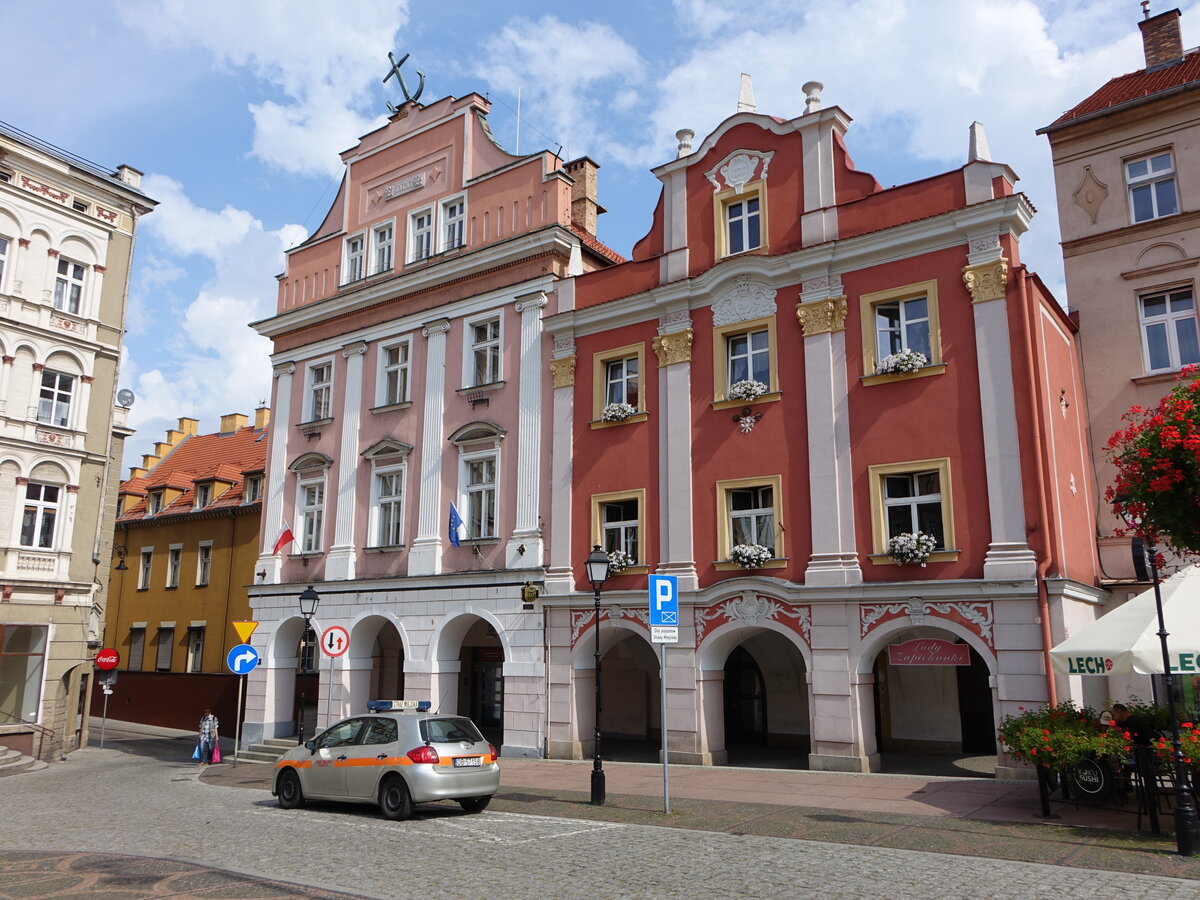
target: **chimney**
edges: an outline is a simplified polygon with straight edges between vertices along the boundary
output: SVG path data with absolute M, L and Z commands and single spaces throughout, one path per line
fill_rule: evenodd
M 127 165 L 123 164 L 117 168 L 115 176 L 121 181 L 135 188 L 140 188 L 141 178 L 143 173 L 136 169 Z
M 1181 14 L 1178 8 L 1147 18 L 1138 23 L 1143 38 L 1146 68 L 1151 69 L 1171 64 L 1181 60 L 1184 54 L 1179 21 Z M 1149 4 L 1144 4 L 1147 14 Z
M 247 416 L 239 413 L 222 415 L 220 419 L 220 434 L 229 434 L 245 426 L 248 420 Z
M 564 165 L 564 170 L 574 180 L 571 190 L 571 220 L 574 225 L 590 235 L 595 236 L 596 232 L 598 214 L 607 211 L 597 203 L 597 172 L 599 165 L 588 157 L 581 157 Z
M 254 426 L 255 430 L 260 431 L 267 427 L 270 421 L 270 408 L 264 405 L 255 408 L 255 413 Z

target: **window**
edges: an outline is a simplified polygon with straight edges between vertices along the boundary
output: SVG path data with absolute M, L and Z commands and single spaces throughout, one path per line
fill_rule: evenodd
M 132 627 L 130 631 L 130 648 L 127 663 L 127 671 L 141 671 L 143 667 L 145 640 L 145 626 Z
M 1172 156 L 1169 151 L 1126 162 L 1125 169 L 1132 221 L 1136 223 L 1174 214 L 1179 211 L 1176 193 L 1176 182 Z
M 364 275 L 364 239 L 361 234 L 347 239 L 345 247 L 345 275 L 343 283 L 349 283 L 362 279 Z
M 0 684 L 4 684 L 4 690 L 0 692 L 0 720 L 8 721 L 14 718 L 36 723 L 40 721 L 39 713 L 44 671 L 48 627 L 43 625 L 0 625 Z
M 249 476 L 244 480 L 243 499 L 243 503 L 248 503 L 260 501 L 262 497 L 262 486 L 263 480 L 262 476 Z
M 300 673 L 311 673 L 316 671 L 317 636 L 314 629 L 309 627 L 302 636 L 298 654 Z
M 6 268 L 9 246 L 9 239 L 0 237 L 0 290 L 2 290 L 4 283 L 4 275 Z
M 462 197 L 446 201 L 442 205 L 442 249 L 447 251 L 464 245 L 465 201 Z
M 645 565 L 645 550 L 642 537 L 645 532 L 644 512 L 645 508 L 645 490 L 639 490 L 592 495 L 592 518 L 593 544 L 599 544 L 608 554 L 618 549 L 628 554 L 637 566 Z
M 411 214 L 410 221 L 410 252 L 409 257 L 411 261 L 419 261 L 430 257 L 433 252 L 433 211 L 431 207 Z
M 392 270 L 393 264 L 394 224 L 390 222 L 384 225 L 376 227 L 372 232 L 373 244 L 373 258 L 372 275 Z
M 75 376 L 43 368 L 38 403 L 37 420 L 42 423 L 63 427 L 69 427 L 72 396 L 75 383 Z
M 778 359 L 774 316 L 717 327 L 713 330 L 714 376 L 714 401 L 726 401 L 730 386 L 745 380 L 755 380 L 767 386 L 768 392 L 778 392 Z M 745 401 L 728 400 L 731 403 Z
M 943 372 L 940 337 L 937 282 L 932 280 L 861 295 L 860 304 L 864 366 L 864 377 L 891 380 L 939 374 Z M 902 350 L 911 350 L 922 353 L 928 364 L 915 374 L 879 374 L 876 369 L 884 358 Z
M 332 362 L 327 361 L 310 366 L 308 370 L 309 390 L 309 421 L 316 421 L 329 418 L 331 414 L 331 400 Z
M 170 671 L 171 667 L 174 636 L 174 625 L 164 625 L 159 628 L 157 635 L 156 671 Z
M 931 561 L 946 561 L 956 558 L 950 490 L 950 468 L 948 459 L 942 458 L 873 466 L 868 468 L 873 516 L 873 563 L 890 564 L 891 560 L 886 556 L 889 538 L 902 533 L 924 532 L 934 537 L 937 545 Z
M 153 549 L 151 548 L 143 548 L 140 553 L 140 561 L 138 579 L 138 590 L 144 590 L 148 589 L 151 582 Z
M 212 551 L 212 546 L 211 542 L 202 542 L 198 546 L 196 584 L 201 587 L 209 584 L 211 573 Z
M 465 504 L 465 521 L 468 539 L 493 538 L 497 536 L 496 523 L 497 488 L 496 480 L 497 456 L 496 452 L 485 452 L 463 457 Z
M 33 482 L 26 484 L 26 495 L 23 513 L 20 540 L 21 546 L 30 548 L 49 549 L 55 546 L 56 521 L 58 516 L 61 488 L 58 486 Z
M 410 341 L 404 342 L 381 348 L 381 393 L 378 405 L 385 406 L 409 401 L 410 373 Z
M 212 500 L 212 484 L 202 484 L 196 486 L 195 493 L 195 508 L 200 509 L 208 506 Z
M 631 357 L 605 362 L 605 404 L 624 403 L 637 408 L 639 404 L 639 361 L 637 357 Z
M 761 249 L 764 245 L 766 214 L 765 182 L 760 179 L 745 185 L 740 193 L 731 188 L 714 195 L 714 210 L 716 218 L 717 254 L 719 258 Z
M 325 482 L 323 474 L 318 478 L 299 482 L 297 509 L 301 532 L 300 547 L 302 553 L 319 553 L 322 549 Z
M 471 368 L 471 373 L 467 383 L 472 387 L 501 381 L 500 360 L 501 327 L 499 316 L 472 322 L 467 325 L 469 344 L 469 357 Z
M 57 266 L 57 275 L 54 296 L 54 308 L 63 311 L 73 314 L 79 314 L 84 280 L 85 267 L 81 264 L 60 256 Z
M 372 520 L 370 528 L 372 546 L 398 546 L 403 544 L 403 510 L 405 467 L 400 465 L 384 468 L 378 468 L 374 471 L 372 495 Z
M 1178 288 L 1172 290 L 1143 295 L 1139 298 L 1144 353 L 1148 372 L 1173 371 L 1189 364 L 1200 363 L 1200 344 L 1197 333 L 1197 321 L 1193 291 L 1189 288 Z
M 593 420 L 593 427 L 607 426 L 615 423 L 603 423 L 599 421 L 606 406 L 616 403 L 627 403 L 641 413 L 646 408 L 642 388 L 642 380 L 644 368 L 644 344 L 639 343 L 596 353 L 593 358 Z M 635 421 L 641 421 L 646 417 L 642 413 Z
M 168 548 L 168 567 L 166 581 L 166 588 L 174 588 L 178 587 L 179 583 L 181 564 L 182 550 L 181 546 L 175 545 Z
M 768 548 L 773 558 L 764 565 L 765 569 L 785 566 L 783 503 L 780 475 L 721 481 L 716 482 L 717 520 L 719 527 L 717 538 L 718 570 L 737 569 L 737 564 L 729 562 L 731 549 L 736 545 L 756 544 Z
M 72 208 L 77 211 L 84 212 L 88 211 L 89 207 L 88 202 L 78 199 L 74 199 L 72 202 Z
M 186 671 L 190 673 L 200 673 L 202 669 L 202 664 L 205 630 L 203 626 L 194 626 L 188 628 L 188 650 Z
M 164 492 L 160 490 L 150 492 L 147 501 L 147 515 L 155 515 L 162 511 L 164 499 Z

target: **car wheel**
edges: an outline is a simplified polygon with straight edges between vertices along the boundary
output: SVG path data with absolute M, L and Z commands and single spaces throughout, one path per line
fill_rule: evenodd
M 277 786 L 277 793 L 278 805 L 284 809 L 293 809 L 301 807 L 304 803 L 304 799 L 300 781 L 294 769 L 288 768 L 280 774 Z
M 468 813 L 478 813 L 483 811 L 489 804 L 491 796 L 486 796 L 460 799 L 457 801 L 463 810 Z
M 384 780 L 379 790 L 379 805 L 382 812 L 385 817 L 392 820 L 403 820 L 411 817 L 413 806 L 412 799 L 406 784 L 400 775 L 391 775 Z

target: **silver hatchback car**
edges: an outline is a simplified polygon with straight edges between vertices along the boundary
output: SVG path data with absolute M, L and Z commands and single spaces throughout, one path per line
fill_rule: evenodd
M 470 718 L 429 712 L 427 701 L 370 701 L 369 714 L 345 719 L 280 758 L 272 791 L 281 807 L 293 810 L 308 800 L 339 801 L 377 804 L 385 817 L 399 821 L 410 817 L 414 803 L 454 799 L 466 812 L 481 812 L 499 787 L 500 773 L 497 749 L 486 741 Z

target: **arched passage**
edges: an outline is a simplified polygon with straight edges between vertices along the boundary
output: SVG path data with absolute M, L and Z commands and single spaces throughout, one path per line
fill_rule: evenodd
M 489 617 L 465 613 L 448 620 L 440 630 L 435 642 L 435 663 L 431 678 L 431 692 L 437 708 L 471 717 L 487 739 L 498 747 L 503 745 L 505 711 L 503 670 L 507 654 L 502 628 Z

